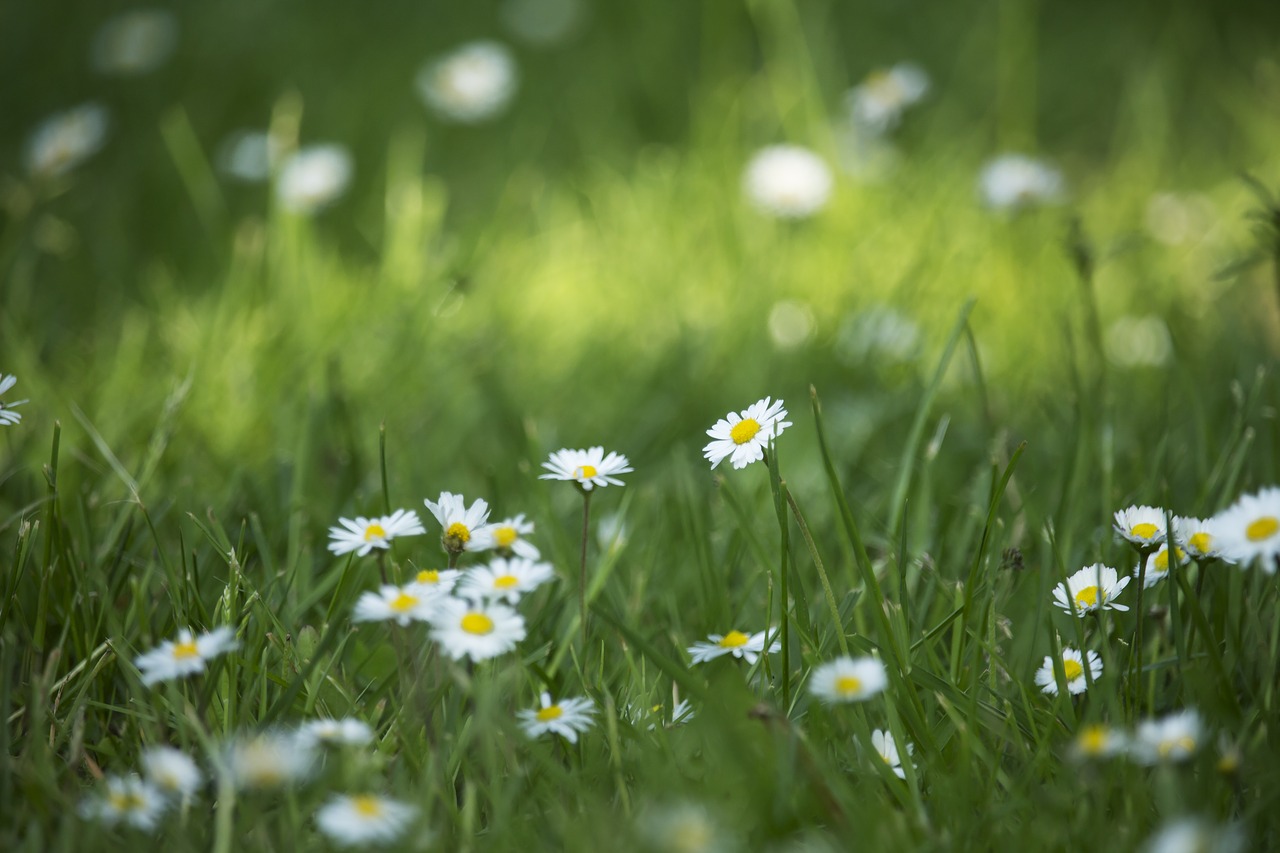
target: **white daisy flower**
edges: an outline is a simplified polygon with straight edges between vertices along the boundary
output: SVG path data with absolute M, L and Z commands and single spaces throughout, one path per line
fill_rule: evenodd
M 458 595 L 470 599 L 486 599 L 514 604 L 524 595 L 531 592 L 544 583 L 556 579 L 551 565 L 547 563 L 537 563 L 523 558 L 505 559 L 497 556 L 486 566 L 475 567 L 469 570 L 456 591 Z
M 1169 547 L 1167 543 L 1161 545 L 1157 551 L 1147 556 L 1143 583 L 1145 588 L 1150 588 L 1166 578 L 1170 570 Z M 1181 547 L 1174 545 L 1175 563 L 1180 566 L 1186 564 L 1190 558 L 1186 551 Z M 1140 575 L 1140 567 L 1134 570 L 1133 574 L 1135 578 Z
M 425 569 L 417 572 L 412 582 L 413 584 L 436 589 L 441 596 L 449 595 L 462 576 L 463 572 L 453 569 Z
M 355 746 L 369 745 L 373 740 L 373 732 L 369 725 L 358 719 L 348 717 L 341 719 L 319 719 L 308 721 L 300 725 L 296 733 L 296 738 L 305 749 L 313 749 L 321 745 L 336 746 L 346 745 Z
M 748 664 L 754 665 L 761 654 L 773 654 L 781 649 L 780 643 L 776 638 L 776 632 L 762 631 L 749 635 L 736 630 L 732 630 L 726 634 L 710 634 L 707 641 L 699 641 L 687 649 L 695 665 L 729 654 L 737 658 L 746 660 Z
M 0 425 L 12 425 L 18 423 L 21 419 L 21 414 L 12 410 L 28 401 L 24 399 L 10 402 L 0 401 Z M 16 376 L 0 374 L 0 396 L 13 388 L 17 381 Z
M 354 846 L 391 843 L 400 838 L 417 814 L 417 807 L 378 795 L 362 794 L 358 795 L 333 795 L 317 812 L 315 817 L 318 828 L 334 843 L 343 846 Z
M 1213 523 L 1221 539 L 1223 552 L 1232 560 L 1246 565 L 1256 558 L 1266 573 L 1275 573 L 1277 558 L 1280 554 L 1280 487 L 1271 486 L 1254 494 L 1241 496 L 1235 504 L 1214 517 Z
M 178 26 L 176 18 L 170 11 L 157 8 L 131 10 L 114 16 L 100 27 L 93 39 L 91 47 L 91 64 L 98 73 L 115 76 L 132 76 L 145 74 L 160 67 L 172 54 L 177 42 Z
M 391 585 L 383 585 L 378 592 L 364 592 L 357 602 L 352 617 L 355 622 L 394 620 L 401 626 L 406 626 L 412 621 L 429 621 L 443 594 L 435 587 L 411 583 L 402 587 Z
M 219 772 L 227 777 L 237 789 L 264 789 L 280 787 L 307 779 L 314 769 L 316 754 L 313 749 L 304 748 L 295 735 L 279 731 L 269 731 L 234 741 L 225 748 Z
M 418 91 L 425 104 L 444 119 L 467 124 L 479 123 L 497 116 L 506 108 L 515 92 L 517 84 L 517 67 L 511 52 L 502 44 L 491 41 L 478 41 L 467 44 L 444 56 L 428 62 L 419 71 L 415 80 Z
M 734 469 L 740 469 L 751 463 L 762 459 L 771 441 L 792 424 L 784 420 L 788 414 L 781 400 L 771 402 L 771 398 L 767 397 L 756 402 L 740 413 L 731 412 L 705 432 L 713 439 L 703 449 L 704 457 L 711 462 L 712 469 L 729 456 Z
M 614 475 L 633 471 L 626 456 L 611 451 L 606 457 L 602 447 L 597 446 L 587 449 L 562 449 L 551 454 L 548 461 L 543 463 L 543 467 L 551 473 L 540 475 L 540 479 L 574 481 L 583 491 L 590 491 L 595 487 L 604 487 L 608 485 L 626 485 Z
M 87 103 L 50 117 L 37 127 L 28 140 L 26 152 L 26 162 L 29 172 L 36 177 L 55 178 L 69 172 L 97 152 L 105 142 L 110 116 L 105 106 L 95 103 Z
M 223 626 L 197 637 L 188 629 L 180 630 L 176 641 L 163 641 L 159 647 L 137 657 L 134 662 L 141 673 L 143 684 L 148 686 L 160 681 L 169 680 L 204 671 L 208 661 L 234 649 L 238 646 L 232 627 Z
M 1066 612 L 1071 613 L 1073 599 L 1076 613 L 1084 613 L 1096 610 L 1114 609 L 1120 611 L 1127 611 L 1129 607 L 1115 603 L 1113 599 L 1126 587 L 1130 580 L 1128 576 L 1119 578 L 1115 569 L 1099 563 L 1081 569 L 1055 588 L 1054 593 L 1055 602 Z
M 79 814 L 86 819 L 97 820 L 109 825 L 121 823 L 146 831 L 155 830 L 168 805 L 168 800 L 157 786 L 134 775 L 125 777 L 109 776 L 105 780 L 105 792 L 88 796 L 80 803 Z
M 1069 693 L 1075 695 L 1085 691 L 1090 680 L 1096 681 L 1101 675 L 1103 666 L 1101 658 L 1092 650 L 1087 652 L 1090 679 L 1085 678 L 1085 660 L 1080 651 L 1070 647 L 1062 648 L 1062 666 Z M 1057 695 L 1059 690 L 1055 674 L 1052 656 L 1045 656 L 1042 667 L 1035 673 L 1035 682 L 1046 694 Z
M 489 511 L 488 503 L 482 499 L 476 499 L 469 509 L 465 505 L 464 495 L 442 492 L 437 503 L 424 499 L 425 504 L 442 528 L 442 544 L 446 552 L 457 555 L 463 551 L 477 551 L 484 550 L 488 543 L 476 535 L 487 522 Z
M 165 794 L 181 801 L 187 800 L 197 793 L 203 783 L 203 775 L 194 760 L 182 751 L 168 746 L 157 746 L 146 750 L 142 756 L 142 766 L 147 779 Z
M 872 746 L 877 754 L 899 778 L 905 779 L 905 775 L 898 749 L 892 734 L 886 730 L 874 729 L 871 735 Z M 914 750 L 913 744 L 907 743 L 906 748 L 907 755 L 910 756 Z
M 526 520 L 524 514 L 520 514 L 515 517 L 486 525 L 475 533 L 476 538 L 481 540 L 481 546 L 476 550 L 495 550 L 506 556 L 514 556 L 536 561 L 541 556 L 538 548 L 522 537 L 535 531 L 534 523 Z
M 1064 181 L 1060 172 L 1041 161 L 1019 154 L 1006 154 L 988 161 L 980 174 L 979 185 L 981 196 L 989 207 L 1002 211 L 1012 211 L 1042 203 L 1053 203 L 1061 200 L 1064 193 Z
M 431 638 L 442 646 L 447 654 L 455 660 L 468 657 L 473 661 L 485 660 L 512 650 L 527 636 L 523 617 L 510 607 L 499 603 L 482 601 L 476 602 L 455 598 L 443 598 L 432 617 Z
M 1131 506 L 1114 514 L 1114 528 L 1117 533 L 1131 543 L 1143 549 L 1153 548 L 1166 540 L 1166 517 L 1163 509 L 1145 506 Z
M 1138 725 L 1129 754 L 1137 761 L 1144 764 L 1181 761 L 1189 758 L 1198 750 L 1202 736 L 1202 725 L 1198 714 L 1193 708 L 1170 714 L 1162 718 L 1143 721 Z
M 519 726 L 530 739 L 549 733 L 557 734 L 572 743 L 576 743 L 579 733 L 584 732 L 593 725 L 592 716 L 595 712 L 594 704 L 591 699 L 583 697 L 563 700 L 553 703 L 549 693 L 543 692 L 541 696 L 541 708 L 518 711 Z
M 919 66 L 906 62 L 896 64 L 891 69 L 874 71 L 858 85 L 851 89 L 845 97 L 853 123 L 859 128 L 878 135 L 894 128 L 907 108 L 921 100 L 928 91 L 930 83 L 928 75 Z
M 278 138 L 265 131 L 242 129 L 227 136 L 219 146 L 217 160 L 219 171 L 233 178 L 250 184 L 266 181 L 278 166 L 285 152 L 285 147 Z
M 1072 755 L 1078 759 L 1096 759 L 1109 757 L 1125 753 L 1129 747 L 1129 739 L 1123 732 L 1104 724 L 1089 724 L 1080 728 L 1072 745 Z
M 881 661 L 871 657 L 855 658 L 841 657 L 816 667 L 813 671 L 810 680 L 810 691 L 821 700 L 828 703 L 842 703 L 866 700 L 883 691 L 888 683 L 887 674 Z
M 1165 825 L 1149 839 L 1142 849 L 1142 853 L 1242 853 L 1246 849 L 1245 838 L 1237 825 L 1213 826 L 1197 818 L 1182 818 Z
M 398 537 L 424 534 L 425 530 L 415 511 L 398 509 L 392 515 L 375 518 L 358 517 L 353 520 L 340 517 L 339 526 L 330 527 L 330 542 L 327 548 L 337 556 L 354 551 L 361 557 L 366 556 L 373 548 L 388 549 L 390 540 Z
M 1177 542 L 1185 548 L 1190 557 L 1198 561 L 1208 561 L 1218 559 L 1230 561 L 1222 550 L 1222 538 L 1217 532 L 1217 523 L 1215 519 L 1203 519 L 1192 517 L 1174 517 L 1174 536 Z
M 723 831 L 704 807 L 695 803 L 687 802 L 650 808 L 645 811 L 638 822 L 638 828 L 647 845 L 644 849 L 669 853 L 730 853 L 740 848 L 734 839 Z
M 353 169 L 352 158 L 345 147 L 334 144 L 325 144 L 305 147 L 295 152 L 284 161 L 277 178 L 276 195 L 284 209 L 297 213 L 312 213 L 337 200 L 346 190 L 351 180 Z
M 832 173 L 825 161 L 807 148 L 790 145 L 775 145 L 763 149 L 756 153 L 746 167 L 742 180 L 743 190 L 751 204 L 765 214 L 781 218 L 796 219 L 808 217 L 816 213 L 826 205 L 833 188 Z

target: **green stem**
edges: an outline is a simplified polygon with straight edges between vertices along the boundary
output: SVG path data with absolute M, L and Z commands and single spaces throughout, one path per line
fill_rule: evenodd
M 591 492 L 583 490 L 583 515 L 581 539 L 579 590 L 580 618 L 584 652 L 585 653 L 588 637 L 588 613 L 586 605 L 586 572 L 589 526 L 589 508 Z
M 783 490 L 804 539 L 817 569 L 827 603 L 837 630 L 837 640 L 843 655 L 848 657 L 850 653 L 837 602 L 824 565 L 819 555 L 807 524 L 793 495 L 783 482 Z
M 789 713 L 790 705 L 790 688 L 789 605 L 789 526 L 787 522 L 784 498 L 785 487 L 780 478 L 776 453 L 766 452 L 763 457 L 768 467 L 770 479 L 780 531 L 779 597 L 780 617 L 780 637 L 782 661 L 782 689 L 783 701 L 782 705 L 784 714 Z

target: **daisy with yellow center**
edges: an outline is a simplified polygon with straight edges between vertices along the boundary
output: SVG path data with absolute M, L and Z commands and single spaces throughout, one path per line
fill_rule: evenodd
M 16 424 L 21 420 L 21 414 L 11 410 L 29 401 L 25 400 L 6 401 L 0 401 L 0 425 L 6 426 Z M 16 376 L 0 374 L 0 396 L 13 388 L 17 381 Z
M 521 558 L 506 559 L 499 557 L 493 559 L 488 565 L 470 569 L 456 592 L 459 596 L 472 599 L 485 599 L 515 604 L 522 596 L 535 590 L 544 583 L 556 579 L 551 565 Z
M 360 720 L 348 717 L 341 719 L 318 719 L 305 722 L 297 729 L 296 738 L 304 748 L 313 749 L 318 746 L 366 746 L 373 741 L 373 732 L 369 725 Z
M 898 748 L 892 734 L 886 730 L 874 729 L 871 734 L 871 741 L 877 757 L 883 761 L 899 778 L 905 779 L 905 774 Z M 909 742 L 906 746 L 906 752 L 909 757 L 915 749 Z
M 462 572 L 455 569 L 424 569 L 418 571 L 413 577 L 411 584 L 421 586 L 435 591 L 440 595 L 447 595 L 451 592 L 462 577 Z
M 513 650 L 526 635 L 525 623 L 522 616 L 509 606 L 486 600 L 471 601 L 459 598 L 448 597 L 440 600 L 431 618 L 431 639 L 437 642 L 452 659 L 457 660 L 467 657 L 473 661 L 485 660 Z
M 1166 578 L 1171 568 L 1169 545 L 1165 543 L 1160 546 L 1158 550 L 1150 554 L 1146 559 L 1145 573 L 1141 573 L 1141 567 L 1134 569 L 1134 577 L 1143 576 L 1144 588 L 1150 588 Z M 1174 561 L 1176 565 L 1181 566 L 1189 562 L 1190 557 L 1183 548 L 1175 544 L 1173 548 Z
M 204 671 L 208 661 L 237 647 L 233 629 L 224 625 L 211 632 L 197 636 L 187 629 L 181 630 L 175 641 L 165 641 L 158 647 L 136 658 L 134 663 L 141 673 L 143 684 L 148 686 L 158 682 L 177 678 Z
M 1230 562 L 1222 550 L 1222 538 L 1217 531 L 1217 523 L 1215 519 L 1203 519 L 1192 517 L 1174 517 L 1174 535 L 1177 543 L 1183 547 L 1192 559 L 1203 562 L 1221 559 Z
M 388 549 L 393 538 L 424 534 L 425 530 L 415 511 L 399 509 L 390 515 L 374 518 L 358 517 L 354 520 L 340 517 L 339 526 L 330 527 L 329 550 L 337 556 L 354 551 L 362 558 L 375 548 Z
M 156 785 L 135 775 L 125 777 L 110 776 L 105 779 L 105 791 L 90 796 L 81 802 L 79 812 L 82 817 L 109 825 L 120 823 L 145 831 L 155 831 L 169 803 L 164 794 Z
M 1116 570 L 1099 563 L 1082 568 L 1054 589 L 1055 603 L 1066 612 L 1072 612 L 1081 613 L 1110 609 L 1127 612 L 1129 607 L 1115 603 L 1113 599 L 1126 587 L 1130 580 L 1128 576 L 1122 578 L 1118 577 Z
M 1199 715 L 1193 708 L 1167 715 L 1162 718 L 1144 721 L 1138 725 L 1130 752 L 1135 761 L 1146 764 L 1184 761 L 1191 757 L 1198 749 L 1203 736 L 1203 730 Z
M 402 587 L 391 585 L 382 586 L 378 592 L 364 592 L 356 603 L 353 615 L 353 621 L 359 622 L 393 620 L 405 627 L 412 621 L 428 621 L 437 603 L 445 594 L 436 587 L 412 583 Z
M 498 42 L 483 40 L 465 44 L 446 55 L 423 65 L 414 79 L 420 96 L 431 110 L 446 120 L 468 124 L 479 123 L 497 116 L 505 109 L 515 92 L 517 84 L 517 66 L 510 50 Z
M 51 116 L 38 126 L 28 139 L 26 150 L 26 166 L 33 177 L 47 179 L 56 178 L 71 171 L 98 151 L 105 143 L 110 120 L 109 112 L 103 105 L 91 102 Z
M 568 481 L 573 482 L 586 493 L 594 488 L 612 485 L 621 486 L 625 484 L 615 476 L 633 471 L 626 456 L 611 451 L 606 455 L 601 445 L 585 449 L 562 449 L 551 454 L 547 462 L 541 466 L 550 473 L 540 475 L 540 479 Z
M 371 794 L 334 795 L 316 812 L 316 827 L 334 843 L 341 846 L 360 846 L 391 843 L 401 838 L 419 811 L 414 806 L 385 797 Z
M 864 701 L 883 691 L 888 683 L 887 674 L 881 661 L 873 657 L 854 658 L 842 657 L 816 667 L 813 671 L 810 680 L 810 691 L 822 701 L 831 704 Z
M 824 159 L 810 149 L 797 145 L 772 145 L 759 150 L 748 163 L 742 176 L 742 189 L 749 203 L 763 214 L 781 219 L 802 219 L 818 213 L 827 203 L 834 187 L 834 179 L 830 168 Z
M 536 738 L 544 734 L 556 734 L 575 744 L 579 733 L 584 732 L 593 725 L 592 716 L 595 712 L 594 703 L 589 698 L 581 697 L 561 700 L 553 702 L 549 693 L 543 692 L 540 698 L 541 706 L 537 709 L 528 709 L 518 712 L 519 726 L 529 738 Z
M 764 454 L 772 441 L 792 424 L 784 420 L 788 414 L 781 400 L 773 401 L 768 396 L 740 412 L 731 412 L 706 431 L 713 440 L 703 448 L 704 457 L 710 462 L 713 469 L 725 458 L 729 458 L 733 468 L 738 469 L 764 458 Z
M 1078 759 L 1096 759 L 1110 757 L 1124 752 L 1128 747 L 1128 739 L 1123 733 L 1105 724 L 1096 723 L 1086 725 L 1080 728 L 1072 747 L 1072 754 Z
M 1114 514 L 1113 527 L 1119 535 L 1142 550 L 1153 549 L 1165 541 L 1167 520 L 1164 510 L 1159 508 L 1144 505 L 1142 506 L 1131 506 Z
M 190 799 L 199 789 L 203 783 L 203 775 L 193 759 L 179 750 L 166 746 L 156 746 L 143 752 L 142 763 L 146 778 L 165 794 L 183 801 Z
M 874 135 L 882 134 L 894 128 L 907 108 L 921 100 L 929 89 L 929 76 L 919 67 L 910 63 L 900 63 L 887 70 L 880 70 L 872 73 L 845 95 L 851 120 L 856 129 Z
M 1096 652 L 1088 651 L 1084 657 L 1079 650 L 1067 647 L 1062 649 L 1061 663 L 1063 675 L 1069 693 L 1073 695 L 1080 694 L 1086 690 L 1090 681 L 1096 681 L 1102 673 L 1102 661 Z M 1035 683 L 1040 686 L 1045 693 L 1056 695 L 1060 692 L 1052 658 L 1046 655 L 1042 667 L 1035 673 Z M 1087 679 L 1085 669 L 1086 661 L 1089 669 Z
M 1273 574 L 1277 569 L 1277 559 L 1280 555 L 1280 487 L 1268 487 L 1254 494 L 1241 496 L 1237 502 L 1214 518 L 1213 524 L 1222 541 L 1222 550 L 1227 557 L 1244 565 L 1256 560 L 1266 573 Z
M 219 771 L 236 789 L 266 789 L 282 787 L 309 778 L 315 766 L 316 752 L 299 741 L 294 733 L 280 730 L 272 730 L 235 740 L 226 747 L 219 765 Z
M 703 663 L 725 655 L 731 655 L 736 658 L 743 659 L 749 664 L 754 665 L 761 654 L 775 654 L 781 649 L 780 643 L 776 638 L 776 632 L 765 630 L 750 635 L 733 629 L 726 634 L 710 634 L 707 641 L 700 641 L 687 648 L 694 664 Z
M 495 550 L 500 554 L 507 557 L 514 556 L 536 561 L 541 556 L 538 548 L 528 541 L 525 536 L 534 532 L 535 527 L 533 523 L 526 520 L 522 513 L 513 518 L 509 518 L 487 525 L 475 534 L 482 539 L 485 546 L 484 550 Z
M 463 495 L 443 492 L 437 502 L 424 501 L 425 505 L 440 525 L 442 530 L 442 548 L 454 559 L 464 551 L 483 551 L 490 544 L 475 535 L 487 522 L 489 511 L 488 503 L 482 499 L 476 499 L 468 509 Z

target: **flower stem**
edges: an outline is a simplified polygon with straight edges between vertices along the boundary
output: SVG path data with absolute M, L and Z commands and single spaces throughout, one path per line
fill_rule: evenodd
M 585 653 L 588 633 L 588 617 L 586 603 L 586 571 L 589 524 L 589 509 L 591 492 L 583 490 L 583 516 L 581 546 L 579 589 L 580 619 Z

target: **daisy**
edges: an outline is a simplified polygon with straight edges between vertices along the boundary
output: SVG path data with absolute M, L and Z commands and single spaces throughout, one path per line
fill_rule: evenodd
M 552 453 L 543 467 L 551 473 L 540 475 L 540 479 L 573 481 L 583 490 L 589 492 L 595 487 L 604 487 L 608 485 L 625 485 L 615 475 L 633 471 L 626 456 L 611 451 L 606 457 L 602 447 L 597 446 L 587 449 L 562 449 Z
M 0 401 L 0 425 L 10 425 L 18 423 L 21 419 L 21 414 L 12 410 L 18 406 L 28 402 L 26 399 L 9 402 Z M 13 388 L 17 381 L 16 376 L 0 374 L 0 396 Z
M 366 746 L 373 741 L 373 732 L 369 725 L 360 720 L 348 717 L 341 719 L 318 719 L 305 722 L 297 729 L 296 738 L 305 749 L 311 749 L 321 745 L 336 746 L 346 745 L 355 746 Z
M 1089 724 L 1080 728 L 1072 747 L 1072 752 L 1075 757 L 1081 759 L 1092 759 L 1109 757 L 1123 753 L 1128 749 L 1129 739 L 1121 732 L 1104 724 Z
M 352 619 L 357 622 L 395 620 L 403 627 L 414 621 L 429 621 L 442 594 L 437 588 L 412 583 L 402 587 L 391 585 L 382 586 L 378 592 L 364 592 L 357 602 Z
M 309 777 L 315 765 L 315 751 L 302 746 L 296 736 L 276 731 L 270 731 L 235 741 L 225 748 L 220 772 L 226 775 L 237 789 L 263 789 L 280 787 Z
M 485 660 L 510 651 L 526 636 L 525 622 L 519 613 L 505 605 L 492 602 L 473 602 L 455 598 L 446 598 L 441 600 L 432 617 L 431 638 L 442 645 L 449 656 L 455 660 L 468 657 L 473 661 Z
M 695 803 L 681 803 L 660 807 L 650 807 L 642 816 L 639 822 L 639 829 L 649 846 L 643 849 L 676 853 L 727 853 L 739 848 L 733 839 L 725 835 L 704 807 Z
M 91 64 L 98 73 L 114 76 L 136 76 L 152 71 L 164 64 L 173 52 L 177 40 L 178 28 L 176 17 L 166 9 L 136 9 L 116 15 L 101 26 L 94 37 L 91 47 Z
M 1192 517 L 1174 517 L 1174 535 L 1178 543 L 1182 545 L 1193 559 L 1203 562 L 1219 559 L 1227 559 L 1222 549 L 1222 537 L 1217 533 L 1217 519 L 1203 519 Z
M 110 776 L 105 779 L 106 793 L 91 795 L 81 802 L 79 812 L 82 817 L 101 821 L 109 825 L 121 823 L 146 831 L 155 830 L 169 802 L 157 786 L 134 775 L 125 777 Z
M 898 749 L 892 734 L 886 730 L 874 729 L 871 735 L 872 746 L 877 754 L 899 778 L 905 779 L 905 772 L 902 766 Z M 913 744 L 907 743 L 906 748 L 907 755 L 910 756 L 914 752 Z
M 486 599 L 514 604 L 524 595 L 531 592 L 544 583 L 555 578 L 552 566 L 547 563 L 538 563 L 522 558 L 506 559 L 499 557 L 493 559 L 488 565 L 470 569 L 457 590 L 458 595 L 471 599 Z
M 180 750 L 165 746 L 158 746 L 146 750 L 142 756 L 142 764 L 146 778 L 164 794 L 182 801 L 189 799 L 197 792 L 203 783 L 203 776 L 194 760 Z
M 1149 838 L 1141 853 L 1241 853 L 1246 849 L 1245 839 L 1238 826 L 1212 826 L 1197 818 L 1181 818 L 1163 826 L 1157 833 Z
M 1202 734 L 1202 726 L 1198 713 L 1193 709 L 1170 714 L 1158 719 L 1142 721 L 1136 730 L 1130 753 L 1135 760 L 1144 764 L 1181 761 L 1189 758 L 1198 750 Z
M 36 177 L 55 178 L 69 172 L 97 152 L 105 142 L 110 116 L 105 106 L 95 103 L 87 103 L 61 113 L 53 115 L 36 128 L 28 140 L 26 151 L 26 162 L 29 172 Z
M 1075 695 L 1086 691 L 1089 680 L 1096 681 L 1102 673 L 1102 661 L 1096 652 L 1088 651 L 1087 656 L 1090 679 L 1085 678 L 1085 659 L 1079 650 L 1068 647 L 1062 649 L 1062 668 L 1069 693 Z M 1042 666 L 1035 675 L 1035 683 L 1043 688 L 1043 692 L 1057 696 L 1059 689 L 1055 674 L 1053 661 L 1050 656 L 1046 656 Z
M 1144 550 L 1155 547 L 1166 540 L 1166 517 L 1163 509 L 1145 506 L 1131 506 L 1114 514 L 1114 528 L 1117 533 L 1131 543 Z
M 375 518 L 358 517 L 354 520 L 340 517 L 339 526 L 330 527 L 329 550 L 338 555 L 356 551 L 358 557 L 366 556 L 373 548 L 388 549 L 390 540 L 398 537 L 424 534 L 425 530 L 415 511 L 398 509 L 392 515 Z
M 1280 555 L 1280 487 L 1271 486 L 1254 494 L 1241 496 L 1236 503 L 1216 516 L 1213 523 L 1222 541 L 1222 550 L 1231 560 L 1246 564 L 1257 558 L 1266 573 L 1276 573 L 1276 557 Z
M 748 635 L 735 629 L 725 634 L 710 634 L 707 641 L 700 641 L 688 648 L 693 664 L 703 663 L 728 654 L 754 665 L 761 654 L 773 654 L 780 650 L 780 642 L 767 630 Z
M 345 147 L 335 144 L 323 144 L 302 148 L 287 158 L 281 167 L 276 186 L 276 195 L 284 209 L 297 213 L 310 213 L 329 205 L 344 193 L 351 179 L 353 169 L 352 158 Z
M 442 527 L 442 545 L 447 553 L 455 555 L 464 551 L 479 551 L 487 547 L 487 543 L 475 535 L 485 524 L 488 518 L 489 510 L 487 502 L 482 499 L 476 499 L 469 509 L 465 505 L 464 495 L 442 492 L 437 504 L 425 499 L 424 504 Z
M 1170 569 L 1169 547 L 1167 543 L 1161 545 L 1157 551 L 1147 556 L 1144 577 L 1144 588 L 1149 588 L 1163 580 L 1168 576 Z M 1173 551 L 1177 565 L 1185 565 L 1190 558 L 1186 551 L 1181 547 L 1174 545 Z M 1141 565 L 1133 571 L 1134 578 L 1138 577 L 1141 571 Z
M 922 99 L 929 89 L 930 82 L 927 74 L 919 67 L 910 63 L 900 63 L 887 70 L 879 70 L 872 73 L 845 96 L 852 120 L 856 127 L 875 134 L 881 134 L 896 126 L 905 110 Z
M 461 571 L 453 569 L 425 569 L 417 572 L 412 582 L 413 584 L 437 589 L 440 595 L 447 595 L 452 591 L 462 575 Z
M 1120 611 L 1128 611 L 1129 607 L 1115 603 L 1113 599 L 1126 587 L 1130 580 L 1128 576 L 1119 579 L 1115 569 L 1099 563 L 1081 569 L 1055 588 L 1054 593 L 1055 602 L 1066 612 L 1071 613 L 1073 600 L 1075 613 L 1083 613 L 1099 610 L 1114 609 Z
M 703 448 L 704 457 L 711 462 L 712 470 L 727 457 L 731 457 L 732 468 L 739 469 L 762 458 L 771 441 L 792 424 L 784 420 L 788 414 L 781 400 L 771 402 L 771 398 L 767 397 L 756 402 L 740 413 L 731 412 L 706 432 L 713 440 Z
M 522 710 L 518 713 L 520 727 L 529 738 L 536 738 L 544 734 L 551 733 L 557 734 L 572 743 L 576 743 L 579 733 L 584 732 L 593 725 L 594 704 L 591 699 L 583 697 L 567 699 L 553 704 L 549 693 L 543 692 L 541 696 L 541 708 Z
M 764 148 L 755 154 L 747 166 L 742 179 L 743 190 L 749 201 L 761 212 L 779 218 L 797 219 L 812 216 L 824 207 L 832 191 L 833 181 L 831 172 L 824 160 L 807 148 L 790 145 L 776 145 Z
M 883 691 L 887 685 L 887 674 L 880 660 L 870 657 L 856 658 L 841 657 L 819 666 L 813 670 L 810 682 L 810 691 L 821 700 L 828 703 L 841 703 L 866 700 Z
M 388 844 L 398 839 L 417 814 L 417 810 L 414 806 L 376 795 L 334 795 L 317 812 L 315 817 L 318 828 L 336 844 L 344 846 L 355 846 L 373 844 Z
M 268 179 L 283 157 L 285 147 L 277 137 L 261 130 L 243 129 L 231 134 L 223 140 L 219 147 L 217 160 L 219 170 L 230 177 L 248 183 L 258 183 Z
M 988 161 L 980 174 L 979 183 L 980 193 L 987 206 L 1000 211 L 1013 211 L 1040 203 L 1051 203 L 1059 201 L 1063 194 L 1063 178 L 1059 171 L 1038 160 L 1019 154 L 1006 154 Z
M 429 62 L 420 69 L 415 80 L 418 91 L 425 104 L 444 119 L 465 124 L 479 123 L 497 116 L 506 108 L 516 90 L 517 70 L 513 56 L 504 45 L 491 41 L 477 41 L 462 46 L 451 53 Z
M 541 556 L 538 548 L 522 537 L 534 532 L 534 524 L 526 520 L 524 514 L 520 514 L 515 517 L 487 525 L 475 533 L 476 537 L 482 540 L 483 547 L 478 550 L 495 550 L 505 556 L 514 556 L 536 561 Z
M 159 647 L 137 657 L 134 662 L 141 673 L 143 684 L 149 686 L 157 682 L 178 678 L 205 670 L 207 661 L 235 649 L 238 645 L 232 628 L 223 626 L 196 638 L 189 629 L 180 630 L 176 641 L 163 641 Z

